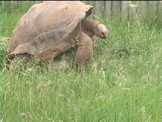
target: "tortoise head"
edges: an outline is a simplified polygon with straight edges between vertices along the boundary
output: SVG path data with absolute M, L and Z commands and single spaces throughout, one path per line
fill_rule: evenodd
M 100 23 L 98 24 L 97 24 L 94 30 L 95 35 L 99 37 L 104 39 L 108 37 L 108 31 L 105 25 L 104 25 Z

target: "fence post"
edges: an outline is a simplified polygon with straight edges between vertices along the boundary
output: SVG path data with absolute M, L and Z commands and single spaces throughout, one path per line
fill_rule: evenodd
M 138 5 L 131 4 L 129 7 L 129 21 L 134 21 L 136 17 L 138 8 Z
M 105 7 L 104 10 L 105 8 L 104 12 L 104 16 L 108 19 L 109 19 L 110 21 L 112 12 L 111 9 L 111 2 L 113 1 L 105 1 L 104 6 Z
M 1 7 L 5 6 L 4 5 L 4 1 L 1 1 Z
M 160 18 L 158 18 L 162 26 L 162 1 L 158 1 L 158 7 L 157 16 Z
M 149 1 L 149 5 L 148 14 L 150 22 L 151 23 L 153 23 L 155 21 L 157 9 L 158 8 L 157 3 L 159 2 L 155 1 Z
M 128 19 L 129 11 L 130 1 L 121 1 L 121 19 L 122 21 L 126 21 L 127 23 Z
M 95 11 L 95 15 L 100 16 L 98 17 L 103 16 L 104 6 L 104 1 L 95 1 L 95 9 L 94 7 Z
M 148 15 L 148 11 L 149 7 L 148 9 L 149 4 L 148 6 L 148 1 L 139 1 L 138 4 L 138 12 L 140 20 L 144 21 L 145 20 L 147 19 Z
M 121 1 L 112 1 L 112 18 L 114 19 L 115 18 L 120 19 L 121 15 L 121 10 L 120 12 L 121 5 Z

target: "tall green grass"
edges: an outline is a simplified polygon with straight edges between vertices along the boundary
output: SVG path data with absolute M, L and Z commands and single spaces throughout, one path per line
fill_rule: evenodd
M 52 63 L 44 63 L 36 60 L 26 64 L 17 58 L 11 63 L 9 71 L 7 70 L 4 58 L 7 53 L 8 44 L 8 40 L 1 40 L 1 54 L 2 58 L 1 65 L 1 121 L 4 122 L 57 122 L 131 122 L 158 122 L 162 121 L 162 55 L 162 29 L 156 26 L 151 26 L 146 23 L 142 23 L 137 20 L 129 23 L 121 23 L 117 20 L 107 20 L 103 18 L 97 19 L 105 24 L 109 31 L 109 36 L 106 40 L 100 39 L 98 50 L 88 67 L 86 73 L 84 70 L 78 71 L 74 68 L 71 67 L 66 70 L 55 71 Z M 10 37 L 17 22 L 27 9 L 16 11 L 12 9 L 12 12 L 8 12 L 2 8 L 2 37 Z

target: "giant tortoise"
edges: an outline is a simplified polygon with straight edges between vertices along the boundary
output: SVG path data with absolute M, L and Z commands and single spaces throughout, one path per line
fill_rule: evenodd
M 10 58 L 15 57 L 15 55 L 26 57 L 28 55 L 39 57 L 41 60 L 46 61 L 52 59 L 65 52 L 77 46 L 76 55 L 76 61 L 78 66 L 82 66 L 86 64 L 91 59 L 92 55 L 92 51 L 93 45 L 91 37 L 96 36 L 101 38 L 105 38 L 108 36 L 108 32 L 106 26 L 95 20 L 91 20 L 85 19 L 92 13 L 93 6 L 89 5 L 85 5 L 85 4 L 79 1 L 45 1 L 45 2 L 33 5 L 21 18 L 18 22 L 15 28 L 9 44 L 9 53 L 7 57 Z

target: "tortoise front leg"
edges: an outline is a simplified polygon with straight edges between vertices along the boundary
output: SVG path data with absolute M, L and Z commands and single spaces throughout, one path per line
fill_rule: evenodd
M 92 57 L 93 51 L 93 44 L 92 40 L 88 35 L 83 32 L 80 33 L 79 44 L 77 48 L 76 54 L 76 58 L 77 64 L 79 66 L 82 66 L 88 63 Z
M 93 52 L 96 52 L 97 51 L 98 43 L 98 37 L 95 35 L 92 37 L 91 38 L 93 42 Z
M 59 67 L 58 70 L 60 67 L 64 67 L 64 63 L 63 65 L 62 61 L 64 57 L 66 59 L 66 63 L 69 65 L 66 67 L 71 66 L 72 66 L 73 63 L 72 63 L 74 60 L 74 58 L 72 57 L 76 56 L 76 52 L 75 48 L 71 48 L 70 50 L 66 51 L 66 52 L 61 54 L 54 58 L 54 65 L 57 67 Z M 91 37 L 93 44 L 93 53 L 96 52 L 98 45 L 98 38 L 95 34 L 93 37 Z M 86 34 L 88 35 L 87 32 Z

